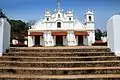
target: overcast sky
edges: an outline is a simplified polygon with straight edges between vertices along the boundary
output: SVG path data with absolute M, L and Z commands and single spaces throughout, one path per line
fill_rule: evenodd
M 98 28 L 105 30 L 106 28 L 106 23 L 109 18 L 110 17 L 115 14 L 120 12 L 120 0 L 61 0 L 61 8 L 63 8 L 65 10 L 69 9 L 73 9 L 75 14 L 76 15 L 74 16 L 82 21 L 84 21 L 84 14 L 88 8 L 89 9 L 90 9 L 94 11 L 95 15 L 95 27 Z M 57 0 L 1 0 L 0 3 L 0 8 L 2 8 L 5 13 L 9 18 L 14 19 L 27 21 L 32 20 L 38 20 L 43 17 L 44 12 L 47 7 L 49 10 L 54 11 L 55 8 L 57 8 Z

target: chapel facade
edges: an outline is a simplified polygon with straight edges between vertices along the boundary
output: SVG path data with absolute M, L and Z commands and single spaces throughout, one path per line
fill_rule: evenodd
M 49 10 L 47 10 L 45 11 L 44 18 L 37 22 L 28 30 L 28 47 L 39 46 L 85 46 L 92 45 L 95 41 L 95 30 L 94 19 L 94 15 L 93 11 L 89 10 L 86 11 L 85 16 L 85 21 L 83 24 L 81 21 L 74 17 L 74 12 L 71 10 L 67 10 L 65 13 L 64 9 L 61 9 L 60 4 L 60 0 L 58 0 L 58 5 L 57 9 L 54 10 L 52 14 Z

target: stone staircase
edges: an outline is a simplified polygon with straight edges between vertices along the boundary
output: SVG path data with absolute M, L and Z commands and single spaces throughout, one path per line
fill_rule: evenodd
M 69 47 L 55 47 L 53 48 L 11 48 L 8 53 L 5 53 L 4 56 L 0 57 L 0 80 L 120 80 L 120 57 L 115 56 L 113 52 L 109 51 L 111 50 L 105 47 Z

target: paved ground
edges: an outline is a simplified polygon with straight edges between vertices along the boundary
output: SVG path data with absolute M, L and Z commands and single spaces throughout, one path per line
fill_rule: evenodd
M 55 47 L 12 47 L 10 48 L 23 49 L 75 49 L 86 48 L 88 49 L 91 48 L 89 49 L 94 48 L 107 48 L 107 46 L 70 46 L 72 47 L 68 46 L 57 46 Z

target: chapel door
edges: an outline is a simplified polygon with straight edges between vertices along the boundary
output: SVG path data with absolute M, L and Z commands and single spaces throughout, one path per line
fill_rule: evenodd
M 35 36 L 35 46 L 40 46 L 40 36 Z
M 83 46 L 83 36 L 78 36 L 78 44 L 79 46 Z
M 56 36 L 56 46 L 63 46 L 63 36 Z

